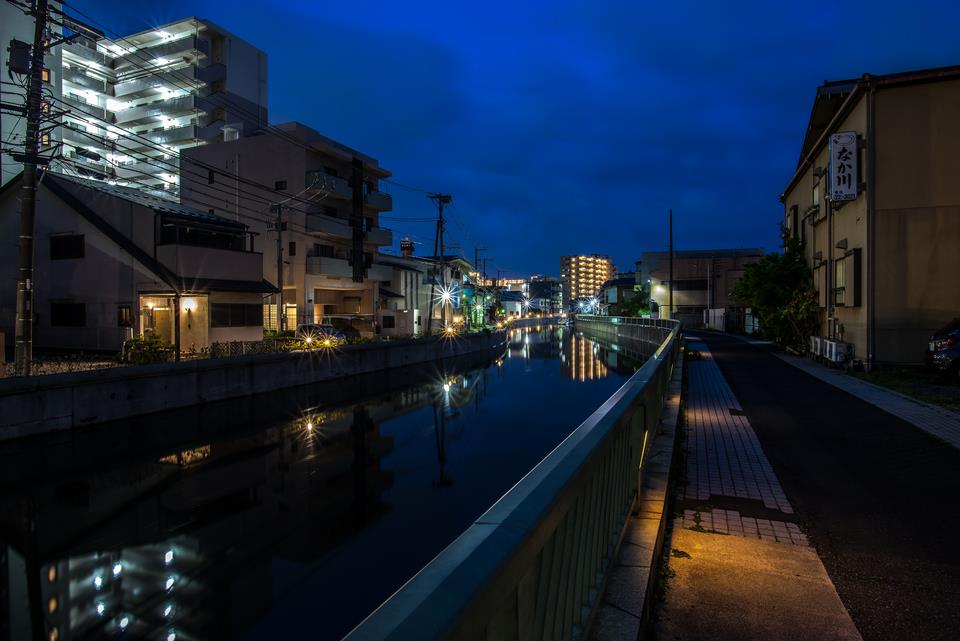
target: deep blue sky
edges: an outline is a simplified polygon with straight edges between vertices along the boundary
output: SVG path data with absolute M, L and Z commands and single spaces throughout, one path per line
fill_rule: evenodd
M 270 3 L 252 0 L 153 3 L 74 0 L 75 5 L 118 32 L 131 33 L 190 15 L 211 19 L 269 53 L 271 122 L 298 120 L 375 157 L 403 184 L 454 194 L 447 234 L 472 257 L 474 243 L 486 246 L 495 265 L 517 275 L 558 272 L 561 253 L 608 253 L 621 269 L 630 268 L 641 251 L 666 248 L 668 208 L 675 209 L 675 245 L 682 249 L 748 246 L 777 247 L 778 196 L 794 169 L 816 86 L 826 80 L 960 63 L 957 29 L 960 3 L 945 1 L 810 3 L 667 2 L 556 0 L 548 2 L 322 2 Z M 425 195 L 393 186 L 396 217 L 420 217 L 435 212 Z M 389 221 L 398 238 L 409 233 L 421 254 L 433 250 L 431 224 Z

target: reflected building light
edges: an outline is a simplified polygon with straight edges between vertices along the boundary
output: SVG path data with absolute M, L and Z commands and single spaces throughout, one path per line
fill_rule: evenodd
M 99 590 L 102 588 L 103 584 L 103 577 L 100 575 L 96 575 L 93 581 L 93 582 L 95 589 Z
M 112 573 L 114 577 L 118 577 L 122 572 L 123 568 L 122 563 L 118 562 L 114 564 L 112 569 Z
M 170 549 L 165 552 L 164 557 L 164 561 L 165 565 L 170 565 L 173 561 L 174 557 L 174 553 L 172 549 Z
M 104 602 L 101 601 L 96 603 L 96 612 L 98 616 L 102 616 L 105 612 L 106 608 Z
M 168 591 L 172 590 L 173 587 L 175 583 L 175 577 L 171 575 L 166 580 L 165 584 L 165 589 Z
M 120 619 L 118 624 L 121 630 L 125 630 L 128 626 L 130 622 L 130 620 L 128 616 L 124 616 Z

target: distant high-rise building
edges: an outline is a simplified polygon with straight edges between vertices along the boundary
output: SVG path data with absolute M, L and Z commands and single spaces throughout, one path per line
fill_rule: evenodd
M 616 274 L 616 270 L 609 256 L 594 254 L 586 255 L 562 256 L 560 260 L 560 274 L 563 302 L 563 306 L 567 309 L 571 309 L 576 302 L 583 299 L 590 299 L 596 296 L 605 282 Z

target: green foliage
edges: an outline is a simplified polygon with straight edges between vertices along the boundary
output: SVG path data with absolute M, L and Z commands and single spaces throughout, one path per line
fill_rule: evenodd
M 170 360 L 174 352 L 174 346 L 153 331 L 125 341 L 123 351 L 123 359 L 127 362 L 134 364 L 144 364 L 166 362 Z
M 750 308 L 758 320 L 763 334 L 783 345 L 802 352 L 807 348 L 807 337 L 815 332 L 817 303 L 812 286 L 812 277 L 803 255 L 803 245 L 796 239 L 789 237 L 784 240 L 784 253 L 769 254 L 755 264 L 747 266 L 743 275 L 732 292 L 733 298 L 740 304 Z
M 645 298 L 638 294 L 630 300 L 620 303 L 611 306 L 610 315 L 614 315 L 630 317 L 638 317 L 650 314 L 649 299 Z

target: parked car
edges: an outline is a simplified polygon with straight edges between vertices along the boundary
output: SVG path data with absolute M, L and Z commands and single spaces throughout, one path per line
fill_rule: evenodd
M 361 335 L 359 330 L 354 327 L 351 320 L 347 318 L 342 318 L 335 317 L 327 319 L 330 325 L 331 325 L 347 339 L 352 339 L 359 338 Z
M 960 375 L 960 317 L 955 319 L 932 335 L 928 343 L 925 362 L 930 367 L 955 377 Z
M 345 334 L 330 324 L 302 324 L 297 327 L 296 333 L 296 337 L 309 343 L 316 341 L 330 340 L 339 342 L 343 342 L 346 338 Z

